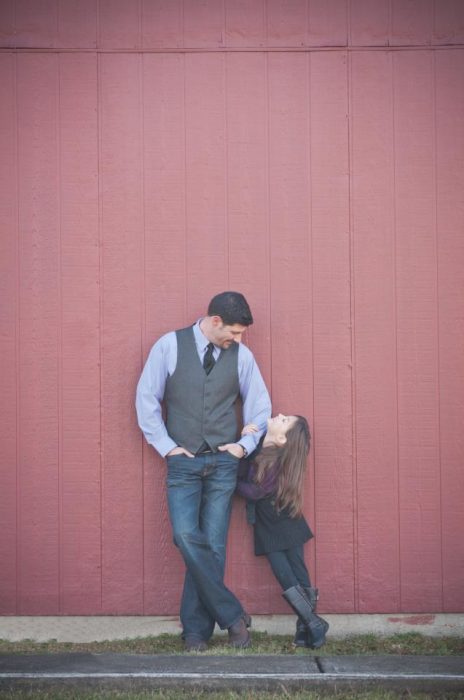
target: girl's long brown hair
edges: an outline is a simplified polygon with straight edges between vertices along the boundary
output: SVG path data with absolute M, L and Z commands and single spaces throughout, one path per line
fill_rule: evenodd
M 302 515 L 303 495 L 303 485 L 310 444 L 310 432 L 307 420 L 301 416 L 296 416 L 297 420 L 294 425 L 286 434 L 287 439 L 283 447 L 275 445 L 264 447 L 255 459 L 256 472 L 255 477 L 255 483 L 261 483 L 268 469 L 277 462 L 280 464 L 278 476 L 276 496 L 276 506 L 279 511 L 288 507 L 290 516 L 293 518 Z

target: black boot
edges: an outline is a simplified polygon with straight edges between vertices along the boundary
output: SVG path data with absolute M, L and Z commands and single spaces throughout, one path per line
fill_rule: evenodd
M 296 631 L 293 644 L 297 647 L 306 647 L 310 648 L 312 645 L 312 640 L 306 623 L 298 616 L 296 624 Z M 319 598 L 319 592 L 317 588 L 307 587 L 303 587 L 304 590 L 312 608 L 312 611 L 315 612 L 318 598 Z
M 314 613 L 309 599 L 306 594 L 304 588 L 298 585 L 284 591 L 283 596 L 296 613 L 304 622 L 309 630 L 311 638 L 311 648 L 320 648 L 325 642 L 325 636 L 330 624 Z

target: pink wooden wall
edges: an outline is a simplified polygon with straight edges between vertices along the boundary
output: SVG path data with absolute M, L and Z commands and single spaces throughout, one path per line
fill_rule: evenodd
M 328 612 L 464 611 L 463 347 L 464 333 L 464 3 L 456 0 L 82 0 L 4 0 L 0 5 L 0 256 L 1 328 L 0 611 L 5 614 L 176 614 L 184 568 L 170 538 L 165 499 L 163 462 L 146 446 L 136 425 L 133 403 L 136 382 L 150 346 L 161 333 L 195 320 L 214 293 L 231 287 L 245 292 L 257 320 L 247 336 L 272 392 L 275 410 L 306 413 L 315 432 L 305 506 L 317 536 L 307 551 L 312 573 L 322 592 L 321 609 Z M 287 612 L 265 562 L 254 557 L 241 501 L 235 502 L 226 579 L 252 613 Z

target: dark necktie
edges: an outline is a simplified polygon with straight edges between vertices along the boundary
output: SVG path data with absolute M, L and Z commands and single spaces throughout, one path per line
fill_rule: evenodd
M 214 352 L 214 344 L 209 342 L 203 361 L 203 366 L 207 376 L 211 371 L 215 364 L 215 360 L 213 352 Z

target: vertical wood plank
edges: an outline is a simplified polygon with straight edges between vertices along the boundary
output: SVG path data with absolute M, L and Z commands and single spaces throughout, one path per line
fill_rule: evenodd
M 309 0 L 309 46 L 346 46 L 348 42 L 348 10 L 346 0 Z
M 144 48 L 165 47 L 173 48 L 183 46 L 183 0 L 142 0 L 142 44 Z
M 41 47 L 46 48 L 55 46 L 57 38 L 57 25 L 58 21 L 57 12 L 57 4 L 56 0 L 15 0 L 16 35 L 15 40 L 15 46 L 20 47 Z
M 317 584 L 320 589 L 320 608 L 341 612 L 354 612 L 354 531 L 352 427 L 350 283 L 349 191 L 347 57 L 343 52 L 311 54 L 310 61 L 310 149 L 313 299 L 313 316 L 314 390 L 313 457 L 315 465 L 315 549 L 317 553 Z
M 196 316 L 205 313 L 205 307 L 213 295 L 228 288 L 229 282 L 227 257 L 225 180 L 226 172 L 225 147 L 225 57 L 221 54 L 186 54 L 185 91 L 186 131 L 186 244 L 187 266 L 186 272 L 187 288 L 187 318 L 194 320 Z
M 418 45 L 430 44 L 432 39 L 433 27 L 434 0 L 392 0 L 392 20 L 391 45 L 413 46 Z
M 462 534 L 464 530 L 464 481 L 462 477 L 462 466 L 464 462 L 464 442 L 463 437 L 464 411 L 462 399 L 464 395 L 464 378 L 462 356 L 464 341 L 464 236 L 464 211 L 462 205 L 462 194 L 464 190 L 464 130 L 463 125 L 464 103 L 464 56 L 462 51 L 446 51 L 435 54 L 436 67 L 435 71 L 437 148 L 437 229 L 438 251 L 438 290 L 440 385 L 440 452 L 441 458 L 443 591 L 445 612 L 454 612 L 464 609 L 464 554 L 462 544 Z
M 99 28 L 97 40 L 99 48 L 107 49 L 140 48 L 142 44 L 142 33 L 141 0 L 137 0 L 129 3 L 124 0 L 98 0 L 98 28 Z
M 270 174 L 270 245 L 272 392 L 274 412 L 295 413 L 306 416 L 312 425 L 313 416 L 312 292 L 312 275 L 311 244 L 309 226 L 309 74 L 307 57 L 303 54 L 276 54 L 269 54 Z M 287 611 L 280 599 L 280 591 L 276 588 L 272 602 L 274 610 Z
M 16 43 L 15 30 L 16 26 L 15 19 L 15 0 L 4 0 L 0 5 L 0 47 L 15 47 Z
M 141 613 L 143 609 L 143 478 L 141 463 L 141 437 L 136 425 L 134 406 L 135 389 L 140 370 L 141 350 L 142 235 L 143 231 L 142 185 L 143 181 L 142 164 L 141 75 L 140 57 L 108 54 L 100 57 L 101 110 L 100 133 L 100 171 L 102 270 L 102 448 L 103 452 L 102 479 L 103 612 L 115 614 Z
M 20 544 L 19 551 L 19 614 L 57 614 L 59 610 L 59 416 L 58 412 L 60 316 L 60 246 L 58 184 L 57 94 L 58 80 L 57 57 L 52 55 L 24 55 L 18 56 L 18 149 L 20 189 L 19 193 L 20 267 L 20 317 L 19 436 L 19 510 L 18 517 Z
M 182 327 L 194 320 L 186 316 L 186 298 L 185 163 L 184 56 L 178 54 L 145 55 L 143 63 L 144 91 L 143 117 L 144 125 L 144 206 L 145 232 L 144 257 L 144 302 L 143 360 L 144 362 L 152 345 L 163 333 Z M 150 614 L 178 614 L 184 571 L 180 557 L 173 543 L 166 501 L 165 478 L 165 462 L 144 442 L 144 501 L 145 613 Z
M 390 0 L 350 0 L 349 6 L 350 10 L 349 25 L 350 23 L 350 45 L 355 46 L 369 46 L 388 45 L 390 36 Z
M 226 0 L 225 5 L 226 39 L 227 46 L 236 47 L 264 46 L 266 42 L 265 15 L 265 0 L 257 0 L 251 4 L 248 0 Z
M 81 54 L 60 55 L 60 176 L 62 324 L 61 335 L 61 412 L 62 440 L 61 449 L 62 465 L 61 500 L 61 606 L 65 614 L 93 614 L 101 612 L 100 411 L 99 262 L 98 218 L 97 62 L 95 55 Z
M 270 163 L 270 255 L 272 342 L 273 349 L 272 364 L 272 388 L 276 411 L 288 411 L 296 411 L 298 407 L 288 405 L 299 396 L 305 396 L 304 407 L 312 410 L 312 385 L 308 380 L 312 368 L 311 343 L 311 278 L 310 271 L 309 205 L 308 201 L 309 187 L 308 106 L 308 68 L 306 58 L 303 54 L 280 55 L 272 54 L 269 59 Z M 294 309 L 283 311 L 286 300 L 299 289 Z M 291 331 L 297 318 L 301 325 L 299 343 Z M 295 382 L 295 377 L 299 377 L 298 388 Z
M 230 287 L 244 293 L 252 309 L 254 324 L 247 330 L 244 341 L 252 350 L 269 387 L 271 374 L 270 329 L 268 211 L 269 204 L 268 187 L 268 128 L 266 73 L 266 55 L 237 53 L 228 55 L 226 63 L 227 89 L 227 210 L 228 254 L 230 274 Z M 229 541 L 226 578 L 248 610 L 261 609 L 263 595 L 268 598 L 269 582 L 269 567 L 264 558 L 254 556 L 252 542 L 252 530 L 246 522 L 244 500 L 237 498 L 233 511 Z
M 415 611 L 442 610 L 442 596 L 439 426 L 437 270 L 434 143 L 435 137 L 432 56 L 424 52 L 394 54 L 395 122 L 395 199 L 397 243 L 398 363 L 399 470 L 401 578 L 401 599 L 403 609 Z
M 225 46 L 225 21 L 224 4 L 225 0 L 184 0 L 184 47 L 199 47 Z
M 267 32 L 268 46 L 279 46 L 283 47 L 296 46 L 303 46 L 308 44 L 308 4 L 306 0 L 267 0 L 266 4 L 267 24 Z
M 95 48 L 97 44 L 97 0 L 58 0 L 58 21 L 57 46 L 67 48 Z
M 17 563 L 16 559 L 17 537 L 17 427 L 18 333 L 18 204 L 17 179 L 17 124 L 16 101 L 16 57 L 11 53 L 0 56 L 0 147 L 0 218 L 2 222 L 2 234 L 0 238 L 0 296 L 2 300 L 0 307 L 0 355 L 2 359 L 0 370 L 2 390 L 0 394 L 0 440 L 2 447 L 0 465 L 0 508 L 2 524 L 0 535 L 0 569 L 2 573 L 0 593 L 0 614 L 13 614 L 17 612 L 16 586 L 17 582 Z
M 457 0 L 437 0 L 434 4 L 434 25 L 433 44 L 445 45 L 448 44 L 464 44 L 464 3 Z
M 243 292 L 252 307 L 254 322 L 245 335 L 245 342 L 251 346 L 264 377 L 271 379 L 270 353 L 269 262 L 269 193 L 268 126 L 266 76 L 266 58 L 264 54 L 232 54 L 227 57 L 227 213 L 228 249 L 231 287 Z
M 399 610 L 399 597 L 398 504 L 396 323 L 395 306 L 395 262 L 393 158 L 391 57 L 386 53 L 359 52 L 352 54 L 351 81 L 351 154 L 352 188 L 351 195 L 353 244 L 352 248 L 354 349 L 357 540 L 357 591 L 359 612 Z

